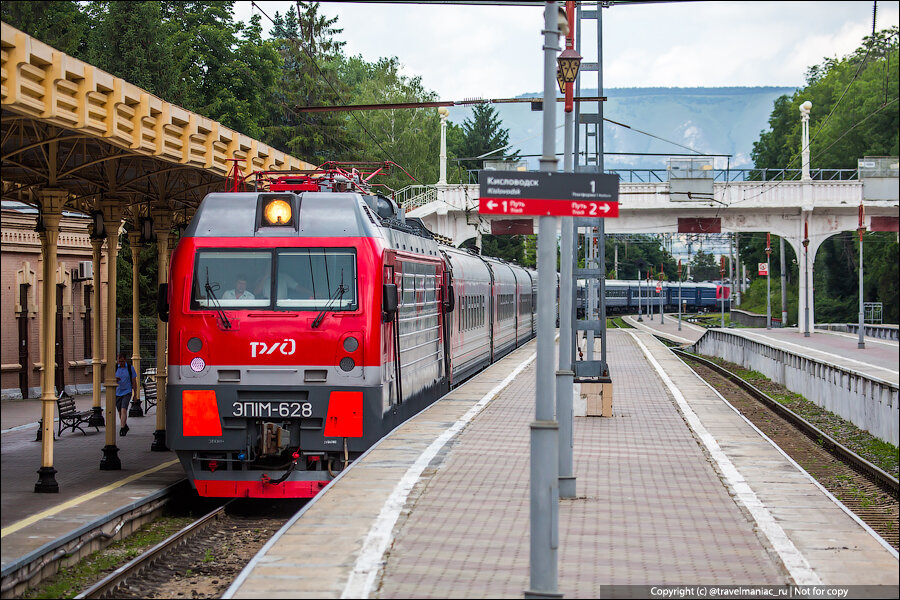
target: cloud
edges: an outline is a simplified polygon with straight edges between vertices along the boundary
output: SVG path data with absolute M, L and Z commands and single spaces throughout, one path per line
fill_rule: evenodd
M 605 87 L 694 86 L 802 86 L 805 82 L 806 69 L 828 57 L 840 57 L 853 51 L 872 28 L 872 5 L 870 1 L 846 2 L 685 2 L 616 5 L 602 10 L 604 39 L 603 80 Z M 542 6 L 539 2 L 532 6 L 456 6 L 441 4 L 361 4 L 346 2 L 321 2 L 322 13 L 338 17 L 347 54 L 361 54 L 368 60 L 397 56 L 405 76 L 421 75 L 424 87 L 437 91 L 439 98 L 455 100 L 470 97 L 498 98 L 543 91 Z M 586 60 L 597 60 L 595 21 L 584 20 L 582 52 Z M 895 2 L 878 4 L 878 30 L 897 24 L 900 7 Z M 269 15 L 293 9 L 294 2 L 264 0 L 259 3 Z M 238 1 L 235 10 L 236 18 L 248 19 L 251 13 L 250 2 Z M 595 74 L 586 72 L 583 85 L 594 88 Z

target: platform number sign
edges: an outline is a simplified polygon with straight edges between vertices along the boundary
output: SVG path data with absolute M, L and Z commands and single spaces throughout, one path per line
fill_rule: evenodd
M 758 263 L 758 275 L 760 276 L 764 276 L 768 275 L 769 271 L 769 267 L 768 263 Z
M 518 172 L 482 170 L 479 175 L 479 212 L 483 214 L 615 218 L 619 215 L 618 193 L 619 183 L 617 175 L 593 173 Z

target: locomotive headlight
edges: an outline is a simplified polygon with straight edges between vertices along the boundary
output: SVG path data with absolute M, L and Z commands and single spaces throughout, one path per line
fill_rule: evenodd
M 264 211 L 264 215 L 266 220 L 269 225 L 288 225 L 291 221 L 291 206 L 287 201 L 280 199 L 275 199 L 266 204 Z

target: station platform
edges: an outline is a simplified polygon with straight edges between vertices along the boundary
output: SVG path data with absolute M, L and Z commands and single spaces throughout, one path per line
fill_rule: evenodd
M 844 508 L 649 333 L 629 330 L 608 331 L 609 357 L 614 389 L 612 418 L 576 418 L 574 449 L 577 498 L 559 502 L 559 592 L 568 597 L 602 597 L 609 585 L 889 585 L 874 593 L 889 597 L 898 595 L 898 554 Z M 344 472 L 279 531 L 225 593 L 225 598 L 367 598 L 520 597 L 529 586 L 529 425 L 535 412 L 534 342 L 528 343 L 393 432 Z
M 900 342 L 865 336 L 866 349 L 858 349 L 858 335 L 822 329 L 813 330 L 808 338 L 797 328 L 749 328 L 737 327 L 725 329 L 730 333 L 803 356 L 845 368 L 875 379 L 879 379 L 897 385 L 900 381 Z M 666 314 L 664 323 L 660 323 L 659 314 L 651 321 L 645 315 L 641 323 L 632 315 L 623 317 L 624 321 L 637 329 L 651 333 L 680 344 L 695 344 L 703 335 L 708 330 L 683 320 L 681 332 L 677 330 L 677 314 L 672 315 Z
M 824 330 L 813 330 L 807 338 L 796 328 L 773 329 L 735 328 L 728 330 L 730 333 L 837 366 L 897 385 L 900 381 L 900 344 L 896 341 L 865 337 L 865 349 L 858 349 L 858 336 L 841 332 Z
M 56 437 L 53 446 L 53 462 L 60 493 L 35 493 L 34 488 L 41 463 L 41 442 L 35 441 L 41 410 L 41 401 L 37 399 L 2 400 L 2 469 L 0 473 L 0 533 L 4 585 L 8 575 L 35 557 L 69 543 L 114 515 L 123 514 L 147 500 L 160 496 L 166 489 L 185 478 L 174 453 L 150 451 L 156 424 L 156 411 L 152 408 L 149 415 L 128 418 L 129 433 L 116 439 L 122 470 L 102 472 L 99 467 L 105 440 L 104 428 L 85 427 L 87 435 L 69 430 Z M 91 406 L 90 395 L 78 395 L 75 402 L 79 410 L 88 410 Z M 118 533 L 127 534 L 132 529 L 127 525 Z
M 689 322 L 682 317 L 681 330 L 678 330 L 678 314 L 673 314 L 665 314 L 665 319 L 661 322 L 659 314 L 654 314 L 654 320 L 650 320 L 646 315 L 642 315 L 642 321 L 638 321 L 638 317 L 634 315 L 623 316 L 623 321 L 632 326 L 633 328 L 663 337 L 675 343 L 682 345 L 692 344 L 701 338 L 706 331 L 704 327 Z

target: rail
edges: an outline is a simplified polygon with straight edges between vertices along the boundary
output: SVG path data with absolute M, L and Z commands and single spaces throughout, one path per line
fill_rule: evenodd
M 900 484 L 898 480 L 878 467 L 853 452 L 816 427 L 745 380 L 717 364 L 693 354 L 673 348 L 669 349 L 681 358 L 696 361 L 724 376 L 735 383 L 778 415 L 786 420 L 812 440 L 818 443 L 841 461 L 846 463 L 896 499 L 900 493 Z
M 106 542 L 115 539 L 126 525 L 136 522 L 135 528 L 148 519 L 183 489 L 190 487 L 186 478 L 168 487 L 147 496 L 128 506 L 108 514 L 60 538 L 54 540 L 13 562 L 4 566 L 2 573 L 2 592 L 5 598 L 8 593 L 20 594 L 26 586 L 33 586 L 51 573 L 50 565 L 64 559 L 70 560 L 74 557 L 85 556 L 96 549 L 97 539 Z
M 223 516 L 226 508 L 234 500 L 231 500 L 171 536 L 118 569 L 80 594 L 75 598 L 101 598 L 112 597 L 117 587 L 124 583 L 128 577 L 138 574 L 142 570 L 148 567 L 156 560 L 175 547 L 185 542 L 204 528 Z

